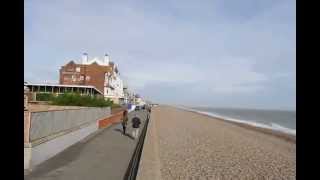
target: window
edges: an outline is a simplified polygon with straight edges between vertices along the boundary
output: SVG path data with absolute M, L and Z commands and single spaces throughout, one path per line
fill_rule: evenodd
M 81 68 L 79 67 L 77 67 L 76 70 L 76 72 L 80 72 Z
M 89 81 L 90 81 L 90 76 L 86 76 L 86 80 Z
M 82 81 L 84 80 L 84 76 L 82 74 L 80 77 L 81 82 Z
M 75 75 L 72 75 L 71 78 L 74 83 L 76 80 L 76 79 Z

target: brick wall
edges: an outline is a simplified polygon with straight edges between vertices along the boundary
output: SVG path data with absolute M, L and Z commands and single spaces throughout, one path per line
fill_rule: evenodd
M 101 66 L 96 63 L 91 63 L 93 64 L 87 65 L 77 64 L 72 61 L 71 61 L 65 65 L 61 67 L 60 72 L 60 76 L 59 81 L 60 79 L 60 84 L 77 85 L 90 85 L 95 86 L 99 91 L 104 92 L 105 73 L 107 72 L 111 72 L 112 70 L 111 66 Z M 76 80 L 74 81 L 72 80 L 71 76 L 74 76 Z M 78 68 L 80 68 L 80 72 L 75 71 Z M 83 79 L 80 79 L 82 75 Z M 90 77 L 89 79 L 87 78 Z
M 118 112 L 114 114 L 112 114 L 112 116 L 106 118 L 99 121 L 98 125 L 99 127 L 100 128 L 98 129 L 107 127 L 115 123 L 117 123 L 121 122 L 123 115 L 123 111 L 119 111 L 121 112 Z
M 30 125 L 30 112 L 28 111 L 24 111 L 24 143 L 29 143 Z

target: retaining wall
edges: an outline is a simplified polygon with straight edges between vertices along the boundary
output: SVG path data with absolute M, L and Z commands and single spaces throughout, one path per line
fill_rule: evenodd
M 30 125 L 30 114 L 32 114 L 28 111 L 24 111 L 24 143 L 29 143 L 29 139 Z
M 118 112 L 114 114 L 111 115 L 113 116 L 110 116 L 101 120 L 99 120 L 98 125 L 99 128 L 104 128 L 109 126 L 115 123 L 120 123 L 122 119 L 123 115 L 123 111 L 119 111 L 121 112 Z
M 98 130 L 98 128 L 96 123 L 89 123 L 91 124 L 87 126 L 65 134 L 48 141 L 45 142 L 31 148 L 31 152 L 29 153 L 33 156 L 30 158 L 30 162 L 29 167 L 33 167 L 47 160 L 61 152 L 72 145 L 80 141 L 91 134 Z
M 76 109 L 71 109 L 55 110 L 36 112 L 24 111 L 24 140 L 25 144 L 24 153 L 24 169 L 29 169 L 54 156 L 65 149 L 78 142 L 92 133 L 98 130 L 101 119 L 104 123 L 108 118 L 108 121 L 114 122 L 118 120 L 121 112 L 117 113 L 114 118 L 111 114 L 111 110 L 109 107 L 105 108 L 82 108 Z
M 94 122 L 105 117 L 110 116 L 111 112 L 109 107 L 105 108 L 89 108 L 81 109 L 63 110 L 53 111 L 35 112 L 31 112 L 31 116 L 30 133 L 29 137 L 31 142 L 38 139 L 63 131 L 76 127 L 89 122 Z

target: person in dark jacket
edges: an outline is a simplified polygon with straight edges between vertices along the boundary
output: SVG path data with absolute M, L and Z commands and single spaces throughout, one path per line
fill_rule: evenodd
M 138 138 L 139 130 L 141 122 L 141 121 L 138 117 L 134 117 L 132 120 L 132 129 L 133 127 L 132 135 L 134 139 Z
M 122 124 L 121 122 L 123 129 L 123 133 L 125 136 L 126 132 L 126 128 L 128 120 L 128 112 L 126 109 L 123 113 Z
M 147 119 L 150 119 L 151 112 L 151 108 L 150 105 L 147 109 Z

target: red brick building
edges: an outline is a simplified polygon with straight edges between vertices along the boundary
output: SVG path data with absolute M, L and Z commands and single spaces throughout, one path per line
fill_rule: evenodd
M 59 80 L 60 84 L 67 85 L 88 85 L 95 86 L 96 88 L 102 92 L 104 92 L 104 88 L 106 80 L 106 73 L 108 72 L 112 72 L 114 67 L 114 63 L 110 62 L 111 63 L 107 62 L 107 64 L 101 65 L 94 61 L 91 63 L 87 61 L 86 57 L 85 56 L 82 64 L 77 64 L 73 61 L 71 61 L 65 65 L 61 67 L 60 72 L 60 76 Z
M 114 63 L 110 61 L 110 57 L 106 54 L 103 59 L 95 58 L 89 60 L 88 55 L 84 52 L 81 63 L 76 63 L 73 61 L 68 62 L 67 64 L 61 67 L 60 72 L 59 83 L 62 85 L 76 85 L 89 86 L 93 86 L 97 89 L 103 93 L 104 97 L 112 100 L 116 103 L 122 102 L 124 98 L 123 83 L 120 77 L 120 74 L 118 70 L 118 66 Z

